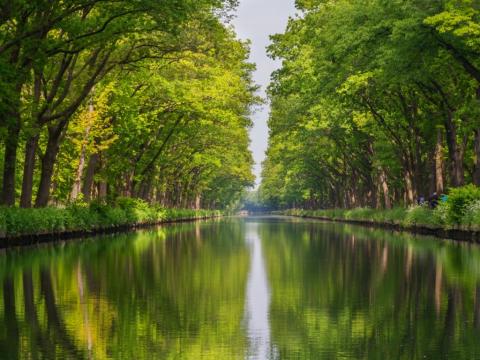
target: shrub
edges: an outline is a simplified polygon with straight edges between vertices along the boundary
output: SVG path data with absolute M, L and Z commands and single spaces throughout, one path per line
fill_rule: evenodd
M 385 221 L 387 221 L 394 224 L 400 224 L 407 215 L 407 209 L 399 207 L 394 208 L 389 210 L 385 210 Z
M 148 204 L 140 199 L 137 199 L 121 197 L 116 200 L 116 204 L 118 208 L 122 209 L 124 212 L 128 222 L 133 223 L 138 223 L 143 221 L 144 213 L 146 211 L 145 208 L 148 208 Z
M 282 212 L 285 215 L 323 217 L 331 219 L 337 219 L 380 222 L 381 223 L 388 223 L 399 224 L 407 226 L 418 225 L 435 226 L 439 226 L 444 223 L 443 217 L 445 206 L 439 206 L 442 210 L 437 213 L 426 206 L 415 206 L 408 209 L 402 208 L 396 208 L 388 210 L 365 208 L 343 209 L 311 210 L 307 210 L 293 209 Z
M 471 204 L 479 200 L 480 200 L 480 188 L 473 185 L 467 185 L 462 187 L 451 189 L 447 200 L 448 211 L 447 209 L 449 223 L 454 224 L 461 224 L 463 218 L 467 212 Z
M 217 211 L 181 209 L 165 209 L 158 206 L 151 206 L 142 200 L 122 198 L 117 200 L 115 208 L 101 202 L 93 202 L 89 205 L 79 202 L 72 203 L 67 208 L 56 208 L 50 207 L 38 209 L 29 209 L 0 207 L 0 237 L 48 233 L 67 231 L 90 230 L 97 228 L 125 225 L 132 225 L 140 223 L 153 223 L 167 220 L 186 219 L 192 219 L 198 217 L 204 217 L 222 214 Z
M 103 217 L 102 225 L 105 226 L 116 226 L 128 224 L 132 224 L 132 223 L 128 221 L 128 218 L 125 211 L 124 210 L 120 208 L 116 208 L 106 207 L 102 215 Z
M 67 209 L 69 217 L 67 220 L 68 228 L 72 230 L 87 230 L 96 228 L 100 225 L 100 221 L 98 213 L 91 208 L 85 204 L 71 204 Z
M 433 211 L 426 205 L 416 206 L 410 207 L 406 213 L 406 216 L 403 222 L 404 225 L 411 226 L 419 225 L 430 226 L 438 227 L 440 225 L 437 220 L 433 215 Z
M 66 220 L 68 217 L 64 209 L 53 208 L 31 209 L 9 208 L 4 208 L 2 211 L 2 216 L 5 222 L 5 227 L 6 233 L 16 235 L 21 234 L 40 233 L 57 232 L 65 230 L 66 226 Z
M 433 215 L 438 224 L 445 225 L 449 224 L 448 218 L 449 214 L 449 207 L 447 203 L 443 202 L 440 202 L 433 212 Z
M 471 227 L 479 227 L 480 225 L 480 200 L 475 200 L 466 206 L 465 213 L 461 220 L 461 224 L 464 225 Z

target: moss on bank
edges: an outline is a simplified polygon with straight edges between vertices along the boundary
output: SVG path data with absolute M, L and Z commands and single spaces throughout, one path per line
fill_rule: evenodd
M 84 204 L 73 204 L 63 208 L 52 207 L 33 209 L 11 208 L 0 208 L 0 238 L 9 238 L 30 235 L 53 234 L 72 232 L 89 231 L 126 226 L 145 225 L 178 220 L 198 219 L 222 215 L 221 211 L 181 209 L 169 209 L 158 206 L 152 206 L 140 200 L 128 199 L 118 199 L 115 204 L 110 205 L 98 203 Z

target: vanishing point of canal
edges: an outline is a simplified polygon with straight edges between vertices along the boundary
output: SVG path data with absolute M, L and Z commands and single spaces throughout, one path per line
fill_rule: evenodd
M 278 217 L 248 217 L 179 224 L 131 233 L 6 251 L 0 254 L 0 359 L 373 359 L 480 359 L 480 246 L 342 224 Z

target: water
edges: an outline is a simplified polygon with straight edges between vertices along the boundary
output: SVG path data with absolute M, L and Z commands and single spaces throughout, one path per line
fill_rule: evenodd
M 9 250 L 0 255 L 0 359 L 349 359 L 480 359 L 480 250 L 477 246 L 345 225 L 306 220 L 267 217 L 263 218 L 231 219 L 176 225 L 140 232 L 26 249 Z

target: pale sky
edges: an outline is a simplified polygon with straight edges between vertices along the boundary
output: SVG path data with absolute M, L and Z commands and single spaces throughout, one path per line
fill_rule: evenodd
M 287 24 L 289 17 L 295 14 L 294 0 L 240 0 L 240 4 L 236 13 L 237 17 L 233 21 L 238 36 L 242 39 L 251 39 L 251 52 L 250 61 L 257 65 L 257 70 L 254 76 L 255 82 L 262 87 L 260 95 L 265 96 L 265 91 L 270 81 L 270 74 L 280 65 L 278 61 L 274 61 L 267 56 L 266 47 L 270 44 L 269 35 L 277 33 L 283 33 Z M 265 157 L 265 152 L 267 148 L 268 138 L 268 130 L 267 123 L 269 111 L 269 106 L 265 105 L 260 109 L 258 109 L 253 118 L 254 125 L 251 131 L 251 149 L 256 163 L 254 172 L 257 178 L 257 185 L 260 183 L 261 163 Z

